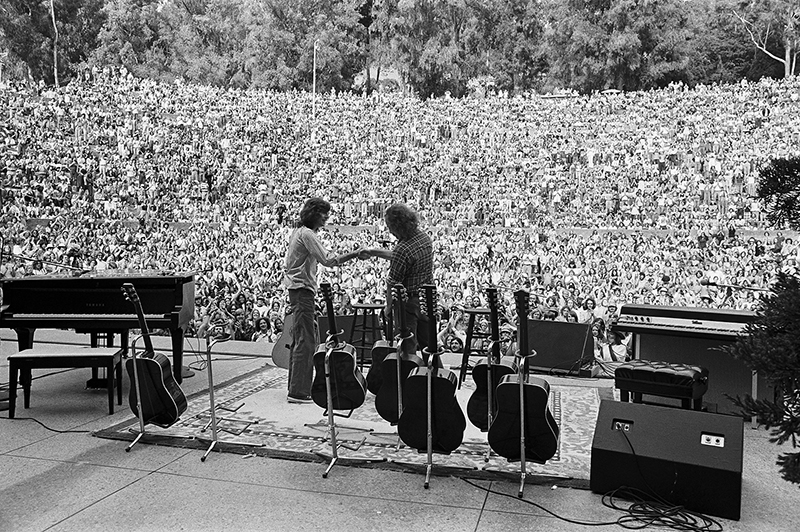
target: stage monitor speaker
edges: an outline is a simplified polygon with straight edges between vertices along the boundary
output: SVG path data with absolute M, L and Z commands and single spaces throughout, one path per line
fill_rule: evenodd
M 528 335 L 530 348 L 536 351 L 536 356 L 531 359 L 531 371 L 552 374 L 567 374 L 577 376 L 593 376 L 583 374 L 581 371 L 586 362 L 594 362 L 594 343 L 591 333 L 591 326 L 587 324 L 528 319 Z
M 654 494 L 671 503 L 702 513 L 736 520 L 740 520 L 743 452 L 743 419 L 739 417 L 658 406 L 603 400 L 600 405 L 591 452 L 590 488 L 593 492 L 604 494 L 621 487 L 637 488 L 650 495 Z

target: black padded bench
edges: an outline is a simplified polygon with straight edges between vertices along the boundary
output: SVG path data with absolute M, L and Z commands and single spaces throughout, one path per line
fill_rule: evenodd
M 702 398 L 708 387 L 708 370 L 702 367 L 656 361 L 634 360 L 619 365 L 615 371 L 615 387 L 620 390 L 620 400 L 627 403 L 631 393 L 634 403 L 641 403 L 643 394 L 680 399 L 682 408 L 687 409 L 702 410 Z
M 109 414 L 114 414 L 114 387 L 117 387 L 118 404 L 122 405 L 122 366 L 121 362 L 124 349 L 119 347 L 101 348 L 74 346 L 38 346 L 8 356 L 10 377 L 9 382 L 9 417 L 14 419 L 18 381 L 23 389 L 24 407 L 29 408 L 32 377 L 32 369 L 49 368 L 107 368 L 107 386 L 109 410 Z

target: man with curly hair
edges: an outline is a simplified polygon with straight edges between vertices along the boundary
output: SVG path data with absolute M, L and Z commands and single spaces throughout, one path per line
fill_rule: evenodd
M 338 266 L 359 256 L 360 249 L 341 254 L 337 254 L 328 250 L 319 238 L 318 231 L 327 221 L 331 208 L 330 203 L 321 198 L 313 197 L 306 201 L 300 212 L 298 222 L 290 237 L 285 262 L 285 280 L 289 296 L 289 312 L 293 317 L 293 324 L 289 366 L 288 399 L 290 403 L 310 403 L 313 377 L 313 356 L 319 343 L 315 309 L 315 298 L 317 290 L 317 270 L 319 264 L 329 267 Z
M 406 288 L 408 299 L 405 305 L 406 325 L 415 337 L 404 347 L 411 353 L 428 346 L 427 337 L 428 318 L 420 310 L 419 289 L 424 285 L 433 283 L 433 244 L 430 236 L 419 228 L 419 222 L 417 214 L 405 204 L 397 203 L 387 208 L 384 214 L 384 220 L 389 231 L 397 240 L 393 250 L 374 248 L 363 250 L 359 258 L 377 257 L 390 261 L 387 285 L 386 314 L 391 313 L 392 301 L 392 287 L 399 282 Z M 394 323 L 399 325 L 399 320 L 395 318 Z

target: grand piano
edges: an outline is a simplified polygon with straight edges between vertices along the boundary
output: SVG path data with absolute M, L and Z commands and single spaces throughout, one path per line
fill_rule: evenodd
M 92 346 L 97 346 L 98 334 L 106 334 L 107 345 L 112 345 L 114 334 L 120 334 L 122 348 L 128 346 L 128 330 L 141 328 L 134 307 L 124 296 L 121 289 L 123 283 L 132 283 L 139 297 L 149 330 L 168 329 L 172 338 L 173 372 L 178 383 L 182 382 L 183 337 L 194 315 L 195 295 L 194 274 L 151 271 L 126 272 L 113 270 L 87 273 L 77 276 L 67 275 L 35 276 L 0 280 L 3 298 L 0 310 L 0 328 L 14 329 L 17 334 L 19 350 L 33 347 L 35 329 L 40 328 L 56 328 L 73 329 L 80 333 L 90 333 Z
M 720 349 L 735 342 L 746 333 L 747 324 L 755 320 L 756 312 L 727 309 L 641 305 L 622 305 L 619 317 L 612 326 L 613 330 L 631 333 L 634 358 L 703 366 L 709 370 L 709 388 L 704 397 L 704 406 L 711 411 L 736 414 L 737 410 L 728 397 L 747 394 L 762 398 L 768 397 L 773 390 L 764 379 L 760 378 L 743 363 Z

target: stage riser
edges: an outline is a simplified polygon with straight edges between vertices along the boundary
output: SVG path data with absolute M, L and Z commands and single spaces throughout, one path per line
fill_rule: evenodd
M 739 417 L 707 413 L 681 409 L 610 401 L 601 401 L 591 452 L 590 488 L 593 492 L 604 494 L 624 486 L 655 494 L 671 503 L 706 514 L 738 520 L 741 512 L 742 463 L 743 443 L 743 420 Z M 704 434 L 724 436 L 724 448 L 700 444 Z M 624 433 L 611 428 L 616 420 L 632 423 L 631 429 Z

